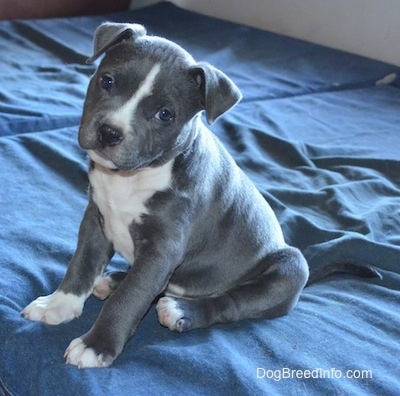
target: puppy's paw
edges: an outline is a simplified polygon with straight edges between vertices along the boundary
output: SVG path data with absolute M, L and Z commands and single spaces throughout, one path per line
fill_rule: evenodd
M 85 296 L 78 296 L 68 293 L 67 294 L 61 291 L 55 291 L 54 293 L 47 296 L 40 297 L 30 303 L 21 313 L 22 316 L 31 321 L 41 321 L 47 324 L 54 325 L 69 321 L 81 315 L 85 299 Z
M 111 272 L 106 275 L 103 275 L 96 278 L 93 289 L 93 295 L 101 300 L 103 300 L 107 298 L 118 288 L 119 284 L 123 281 L 127 274 L 126 272 Z
M 161 297 L 158 302 L 156 308 L 160 324 L 170 329 L 169 330 L 181 333 L 190 330 L 192 327 L 192 323 L 190 319 L 185 314 L 185 312 L 179 299 L 168 297 Z
M 64 356 L 67 364 L 74 365 L 80 368 L 94 368 L 107 367 L 111 365 L 112 361 L 105 359 L 103 355 L 98 353 L 92 348 L 87 347 L 82 339 L 83 338 L 75 338 L 70 344 L 66 350 Z
M 107 298 L 112 294 L 113 290 L 110 286 L 111 280 L 112 279 L 108 276 L 101 276 L 97 278 L 96 278 L 93 289 L 93 295 L 97 298 L 101 300 L 105 300 Z

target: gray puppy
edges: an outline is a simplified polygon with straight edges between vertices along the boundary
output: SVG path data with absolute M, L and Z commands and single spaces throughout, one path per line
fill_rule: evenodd
M 94 55 L 88 60 L 93 63 L 101 54 L 106 54 L 89 84 L 79 135 L 79 142 L 90 158 L 90 199 L 80 228 L 78 245 L 61 285 L 52 295 L 37 298 L 21 312 L 27 319 L 57 324 L 80 316 L 85 301 L 92 293 L 102 299 L 109 297 L 95 323 L 89 332 L 71 342 L 65 354 L 68 363 L 82 367 L 102 367 L 111 365 L 135 330 L 154 300 L 158 298 L 157 310 L 160 323 L 173 331 L 182 332 L 197 328 L 249 318 L 272 318 L 286 314 L 295 306 L 309 276 L 308 265 L 300 251 L 286 244 L 279 224 L 269 205 L 215 137 L 202 123 L 200 114 L 203 110 L 210 124 L 242 98 L 239 90 L 225 74 L 206 63 L 198 63 L 179 46 L 163 38 L 147 36 L 142 25 L 105 23 L 97 29 L 94 39 Z M 104 270 L 115 252 L 122 254 L 132 267 L 127 274 L 115 273 L 105 275 Z M 344 267 L 337 266 L 322 270 L 316 279 L 338 270 L 349 270 Z M 375 276 L 374 271 L 367 268 L 359 273 L 364 276 Z

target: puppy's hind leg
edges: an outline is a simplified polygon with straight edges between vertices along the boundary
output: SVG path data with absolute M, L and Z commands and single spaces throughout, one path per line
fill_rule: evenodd
M 268 256 L 263 261 L 267 270 L 260 275 L 241 284 L 219 295 L 201 298 L 191 299 L 164 297 L 160 299 L 156 307 L 160 323 L 171 330 L 178 332 L 184 332 L 192 329 L 208 327 L 214 324 L 233 322 L 244 319 L 261 318 L 272 318 L 284 315 L 290 311 L 297 303 L 299 296 L 307 281 L 309 272 L 307 262 L 299 250 L 291 247 L 287 247 Z

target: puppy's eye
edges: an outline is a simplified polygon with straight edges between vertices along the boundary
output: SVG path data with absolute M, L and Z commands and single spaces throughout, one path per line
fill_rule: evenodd
M 166 108 L 162 108 L 156 113 L 155 118 L 163 122 L 168 122 L 173 120 L 174 118 L 174 117 L 171 112 L 167 109 Z
M 110 91 L 114 83 L 114 81 L 112 77 L 108 75 L 103 75 L 101 78 L 100 82 L 102 89 L 107 90 L 105 91 Z

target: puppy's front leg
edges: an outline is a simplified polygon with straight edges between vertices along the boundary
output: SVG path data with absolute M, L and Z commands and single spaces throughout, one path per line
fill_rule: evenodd
M 129 338 L 133 335 L 142 318 L 148 310 L 152 303 L 168 281 L 175 267 L 172 263 L 179 263 L 183 255 L 174 249 L 169 249 L 157 240 L 157 245 L 147 240 L 142 242 L 147 246 L 143 249 L 137 248 L 137 242 L 135 246 L 136 257 L 134 265 L 130 270 L 125 278 L 105 303 L 97 320 L 89 332 L 82 336 L 72 341 L 65 354 L 66 362 L 80 368 L 89 367 L 109 367 L 115 359 L 121 352 Z M 173 242 L 169 247 L 174 246 Z
M 89 295 L 91 294 L 96 277 L 100 275 L 110 260 L 114 252 L 111 243 L 105 238 L 101 224 L 101 215 L 97 207 L 94 203 L 90 202 L 87 208 L 80 227 L 77 249 L 70 263 L 66 274 L 58 289 L 53 293 L 47 296 L 43 296 L 38 298 L 29 304 L 21 313 L 26 318 L 33 321 L 41 321 L 48 324 L 57 324 L 69 321 L 76 317 L 80 316 L 84 303 Z

